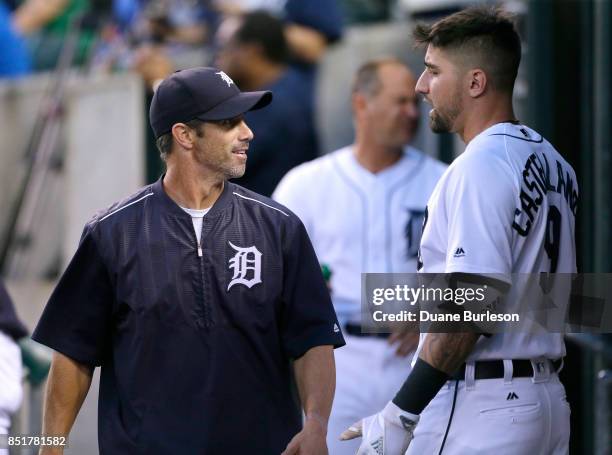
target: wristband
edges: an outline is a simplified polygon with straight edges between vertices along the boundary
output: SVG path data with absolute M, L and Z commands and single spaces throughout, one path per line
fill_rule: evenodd
M 410 374 L 392 401 L 395 404 L 404 411 L 414 414 L 419 415 L 423 410 L 436 395 L 449 378 L 447 374 L 435 368 L 420 358 L 418 358 Z

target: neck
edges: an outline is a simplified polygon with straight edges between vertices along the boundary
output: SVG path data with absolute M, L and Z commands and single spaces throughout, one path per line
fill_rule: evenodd
M 473 138 L 488 128 L 498 123 L 517 120 L 513 111 L 511 100 L 495 104 L 483 105 L 476 109 L 471 110 L 470 114 L 466 117 L 463 130 L 457 132 L 462 139 L 464 143 L 468 144 Z
M 222 176 L 208 172 L 202 172 L 197 164 L 193 163 L 180 163 L 176 160 L 178 162 L 168 163 L 168 167 L 162 183 L 167 195 L 175 202 L 182 207 L 199 210 L 205 209 L 211 207 L 216 201 L 224 188 L 225 178 Z
M 251 73 L 248 78 L 241 79 L 241 90 L 248 91 L 257 90 L 270 85 L 279 78 L 286 68 L 285 65 L 269 63 L 264 64 L 254 65 L 253 64 Z
M 370 172 L 375 174 L 382 171 L 398 162 L 401 158 L 403 154 L 403 147 L 390 147 L 377 144 L 371 141 L 367 141 L 358 137 L 353 147 L 353 152 L 356 159 L 361 166 Z

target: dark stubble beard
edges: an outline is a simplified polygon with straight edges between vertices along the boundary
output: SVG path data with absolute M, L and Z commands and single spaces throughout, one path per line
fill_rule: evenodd
M 231 165 L 223 158 L 222 154 L 213 154 L 211 150 L 204 150 L 206 149 L 198 151 L 196 155 L 196 160 L 197 162 L 206 166 L 214 172 L 220 174 L 226 179 L 233 179 L 242 177 L 245 173 L 246 168 L 246 164 Z
M 453 124 L 461 111 L 461 101 L 458 93 L 455 93 L 451 98 L 451 103 L 446 109 L 436 108 L 430 113 L 430 128 L 435 133 L 447 133 L 452 132 Z

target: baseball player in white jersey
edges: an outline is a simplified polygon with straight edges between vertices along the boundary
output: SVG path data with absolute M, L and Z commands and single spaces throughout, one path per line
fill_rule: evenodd
M 348 444 L 341 442 L 338 437 L 341 431 L 360 417 L 375 412 L 391 399 L 410 371 L 410 357 L 416 345 L 417 336 L 396 334 L 390 338 L 361 334 L 360 324 L 360 292 L 362 272 L 415 272 L 418 248 L 426 202 L 446 166 L 408 145 L 415 134 L 419 115 L 418 103 L 414 91 L 415 80 L 406 66 L 398 60 L 388 58 L 368 62 L 359 69 L 355 78 L 352 101 L 356 131 L 355 143 L 320 158 L 296 167 L 285 176 L 273 194 L 274 198 L 294 211 L 303 220 L 320 262 L 331 269 L 330 285 L 335 308 L 346 338 L 346 347 L 335 352 L 337 377 L 336 391 L 328 431 L 328 445 L 331 455 L 354 454 L 359 445 L 358 440 Z M 368 371 L 367 378 L 361 373 Z
M 18 341 L 27 335 L 27 331 L 17 316 L 12 300 L 2 282 L 0 280 L 0 442 L 3 435 L 9 434 L 11 423 L 11 417 L 20 407 L 23 395 L 22 386 L 22 357 Z M 0 445 L 0 455 L 6 455 L 10 454 L 4 443 L 4 448 Z
M 437 185 L 428 203 L 419 259 L 420 272 L 449 274 L 462 279 L 485 275 L 496 277 L 496 289 L 503 290 L 513 274 L 571 273 L 576 271 L 574 232 L 578 193 L 575 171 L 541 135 L 516 121 L 512 107 L 512 92 L 521 56 L 520 41 L 510 18 L 498 9 L 474 7 L 452 15 L 430 26 L 417 26 L 414 33 L 416 41 L 427 46 L 424 71 L 415 88 L 431 104 L 430 125 L 434 132 L 456 132 L 467 145 L 465 152 L 453 162 Z M 341 437 L 349 439 L 364 435 L 358 454 L 526 454 L 564 454 L 568 452 L 570 409 L 557 374 L 566 350 L 560 333 L 507 332 L 498 333 L 430 333 L 422 335 L 411 373 L 393 400 L 380 412 L 353 425 Z M 507 293 L 508 305 L 520 305 L 522 296 L 515 289 Z

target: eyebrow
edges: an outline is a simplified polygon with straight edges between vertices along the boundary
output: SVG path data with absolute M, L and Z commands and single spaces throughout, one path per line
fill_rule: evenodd
M 225 123 L 236 124 L 243 120 L 244 118 L 244 114 L 240 114 L 234 117 L 220 120 L 212 121 L 212 123 L 222 124 Z
M 429 63 L 426 61 L 424 61 L 425 68 L 426 67 L 432 69 L 439 69 L 439 67 L 438 66 L 431 63 Z

